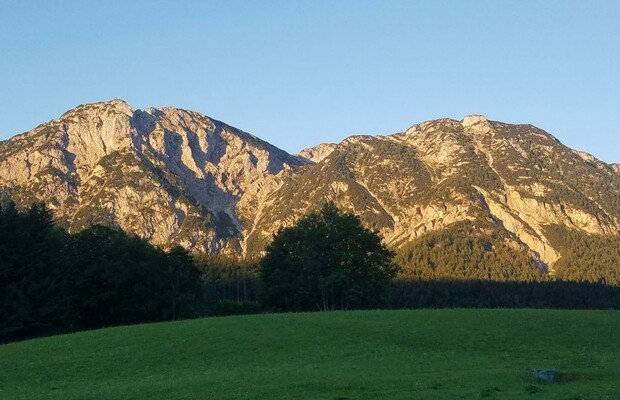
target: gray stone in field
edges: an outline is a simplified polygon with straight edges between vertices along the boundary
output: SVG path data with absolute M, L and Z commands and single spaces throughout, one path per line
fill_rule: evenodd
M 558 372 L 555 370 L 549 370 L 536 369 L 532 370 L 532 376 L 535 378 L 545 381 L 550 382 L 554 382 L 557 380 L 557 376 Z

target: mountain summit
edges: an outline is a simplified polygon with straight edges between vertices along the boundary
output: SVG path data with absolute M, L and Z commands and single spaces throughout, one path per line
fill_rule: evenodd
M 117 225 L 162 246 L 180 244 L 198 251 L 245 255 L 258 254 L 279 228 L 293 223 L 297 218 L 328 200 L 359 215 L 367 226 L 379 231 L 386 242 L 413 265 L 420 252 L 410 247 L 428 235 L 455 231 L 485 238 L 479 242 L 486 252 L 511 251 L 524 255 L 540 270 L 553 273 L 566 245 L 558 231 L 614 237 L 620 234 L 620 177 L 618 165 L 609 165 L 588 154 L 568 148 L 546 132 L 531 125 L 514 125 L 490 120 L 480 115 L 465 116 L 463 120 L 441 119 L 414 125 L 403 132 L 385 136 L 353 136 L 337 144 L 322 144 L 293 156 L 247 133 L 198 113 L 169 107 L 135 110 L 121 99 L 76 107 L 59 118 L 0 144 L 0 188 L 22 206 L 36 200 L 46 201 L 61 222 L 74 232 L 95 223 Z
M 254 215 L 263 202 L 263 198 L 281 184 L 283 179 L 302 163 L 299 159 L 249 134 L 198 113 L 169 107 L 135 110 L 122 99 L 79 106 L 63 114 L 58 121 L 52 121 L 0 144 L 0 184 L 18 203 L 26 204 L 36 200 L 45 201 L 63 223 L 73 231 L 96 223 L 116 225 L 160 245 L 180 244 L 200 251 L 241 253 L 244 227 L 252 225 Z
M 558 227 L 586 235 L 591 234 L 617 237 L 620 231 L 620 182 L 616 167 L 604 163 L 585 153 L 570 149 L 542 130 L 530 125 L 515 125 L 492 121 L 480 115 L 469 115 L 461 121 L 442 119 L 414 125 L 402 133 L 386 136 L 363 136 L 351 137 L 336 145 L 314 148 L 300 154 L 320 155 L 319 162 L 304 169 L 295 175 L 292 182 L 283 185 L 270 196 L 273 206 L 264 207 L 257 219 L 256 232 L 272 232 L 284 223 L 288 223 L 328 198 L 361 216 L 366 225 L 377 230 L 393 248 L 406 253 L 409 246 L 431 232 L 444 232 L 468 226 L 479 233 L 485 231 L 494 238 L 489 244 L 495 251 L 499 243 L 528 255 L 539 269 L 552 273 L 567 244 L 566 235 L 557 235 Z M 261 248 L 269 238 L 249 236 L 249 248 Z M 466 230 L 455 234 L 473 236 L 472 231 Z M 413 257 L 405 257 L 404 263 L 414 263 Z M 408 254 L 419 255 L 419 249 Z

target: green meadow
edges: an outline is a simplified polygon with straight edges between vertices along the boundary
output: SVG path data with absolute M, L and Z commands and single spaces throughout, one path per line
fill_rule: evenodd
M 584 399 L 620 399 L 620 313 L 615 311 L 588 311 L 451 309 L 446 310 L 375 311 L 252 315 L 119 327 L 19 342 L 0 346 L 0 399 L 29 399 L 306 399 Z M 532 368 L 551 368 L 559 370 L 559 380 L 553 383 L 540 382 L 529 376 Z

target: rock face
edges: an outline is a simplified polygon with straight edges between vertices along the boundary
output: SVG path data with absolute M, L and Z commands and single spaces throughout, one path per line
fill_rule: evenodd
M 492 121 L 478 115 L 466 116 L 462 121 L 443 119 L 425 122 L 390 136 L 353 136 L 338 144 L 322 144 L 293 156 L 249 134 L 195 112 L 171 108 L 134 109 L 120 100 L 80 106 L 26 133 L 0 143 L 0 188 L 22 206 L 41 199 L 53 209 L 59 221 L 74 232 L 95 223 L 114 224 L 164 247 L 177 243 L 198 251 L 245 255 L 261 253 L 273 233 L 329 200 L 359 215 L 367 226 L 379 231 L 389 245 L 396 249 L 421 237 L 426 233 L 443 229 L 456 223 L 486 221 L 505 233 L 513 246 L 528 250 L 541 268 L 551 271 L 561 254 L 546 232 L 547 226 L 560 225 L 588 233 L 619 236 L 620 230 L 620 168 L 598 161 L 594 156 L 567 148 L 549 134 L 531 125 L 513 125 Z
M 134 110 L 122 100 L 80 106 L 62 115 L 58 121 L 52 121 L 0 144 L 0 185 L 19 203 L 26 204 L 36 200 L 44 200 L 71 232 L 96 223 L 117 225 L 162 246 L 178 244 L 200 251 L 242 253 L 244 228 L 253 224 L 253 218 L 267 194 L 273 191 L 301 163 L 298 159 L 251 135 L 197 113 L 173 108 Z
M 302 170 L 269 197 L 269 203 L 257 217 L 257 225 L 248 240 L 250 249 L 260 249 L 277 226 L 290 224 L 298 217 L 327 199 L 335 201 L 338 205 L 359 215 L 367 226 L 379 231 L 387 242 L 396 249 L 428 232 L 443 229 L 458 221 L 492 220 L 497 228 L 508 232 L 515 246 L 528 248 L 540 267 L 551 271 L 560 254 L 547 237 L 546 226 L 561 225 L 589 233 L 618 236 L 620 229 L 620 179 L 610 166 L 582 153 L 567 148 L 546 132 L 530 125 L 511 125 L 488 120 L 482 116 L 467 116 L 461 121 L 442 119 L 415 125 L 403 133 L 382 137 L 362 136 L 348 138 L 338 145 L 330 148 L 330 154 L 316 164 Z
M 330 143 L 324 143 L 310 148 L 304 149 L 298 154 L 298 156 L 316 163 L 321 161 L 331 154 L 338 144 Z

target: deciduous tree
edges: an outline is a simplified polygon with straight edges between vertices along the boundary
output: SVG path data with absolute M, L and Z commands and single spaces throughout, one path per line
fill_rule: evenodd
M 266 307 L 285 311 L 366 308 L 380 306 L 384 303 L 386 291 L 398 268 L 392 261 L 393 253 L 382 244 L 379 236 L 362 225 L 359 218 L 353 214 L 340 212 L 333 203 L 326 203 L 319 212 L 311 212 L 299 221 L 295 226 L 283 229 L 274 238 L 261 262 L 261 275 L 264 285 L 262 300 Z

